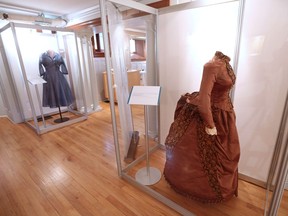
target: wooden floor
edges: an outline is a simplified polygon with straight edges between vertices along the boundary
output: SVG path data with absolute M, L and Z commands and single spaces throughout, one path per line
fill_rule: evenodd
M 38 136 L 27 124 L 14 124 L 5 118 L 0 118 L 0 216 L 83 216 L 120 215 L 135 216 L 139 215 L 156 216 L 160 215 L 171 216 L 181 215 L 130 184 L 118 176 L 110 115 L 109 104 L 102 103 L 103 110 L 90 115 L 87 120 Z M 163 178 L 158 183 L 150 187 L 164 195 L 197 215 L 206 216 L 253 216 L 264 215 L 265 197 L 266 193 L 264 189 L 240 180 L 239 184 L 239 197 L 222 204 L 212 205 L 204 205 L 181 196 L 172 191 Z M 143 141 L 143 129 L 141 121 L 143 116 L 143 111 L 137 107 L 133 111 L 136 120 L 135 126 L 140 132 L 140 139 L 138 155 L 144 150 Z M 151 163 L 162 171 L 165 160 L 165 150 L 158 149 L 151 157 Z M 279 215 L 288 216 L 288 195 L 285 191 Z M 141 163 L 129 172 L 132 177 L 139 166 L 143 166 Z M 123 166 L 126 165 L 123 157 Z

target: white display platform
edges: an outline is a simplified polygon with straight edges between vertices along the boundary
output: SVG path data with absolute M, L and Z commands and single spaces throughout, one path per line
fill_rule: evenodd
M 43 109 L 41 103 L 40 95 L 39 92 L 38 85 L 41 84 L 47 83 L 44 79 L 39 76 L 33 76 L 35 77 L 30 77 L 28 80 L 29 84 L 30 84 L 34 86 L 35 86 L 36 93 L 39 109 L 40 111 L 43 124 L 42 128 L 43 127 L 45 128 L 47 127 L 46 122 L 44 116 Z
M 44 79 L 39 76 L 33 76 L 35 77 L 30 77 L 29 76 L 28 81 L 31 85 L 44 84 L 42 83 L 47 83 Z

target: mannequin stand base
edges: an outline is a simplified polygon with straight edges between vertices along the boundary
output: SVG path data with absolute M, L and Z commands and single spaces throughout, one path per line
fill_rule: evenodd
M 149 173 L 147 173 L 147 167 L 144 167 L 137 171 L 137 172 L 135 176 L 136 181 L 144 185 L 152 185 L 158 182 L 161 178 L 161 172 L 157 168 L 151 167 L 149 169 Z
M 70 119 L 67 117 L 62 117 L 64 118 L 59 118 L 53 121 L 56 123 L 60 123 L 68 121 Z

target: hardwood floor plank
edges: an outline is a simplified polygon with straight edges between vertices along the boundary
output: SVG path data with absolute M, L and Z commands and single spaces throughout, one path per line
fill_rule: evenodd
M 175 216 L 180 214 L 151 197 L 139 189 L 130 184 L 118 176 L 109 105 L 104 103 L 102 111 L 89 115 L 87 120 L 39 136 L 29 127 L 25 124 L 14 124 L 5 118 L 0 118 L 0 216 L 99 216 L 103 215 L 116 216 L 139 216 L 143 215 L 152 216 Z M 162 176 L 161 180 L 156 184 L 150 187 L 199 216 L 253 216 L 263 215 L 266 193 L 264 189 L 243 181 L 239 181 L 239 197 L 218 205 L 206 205 L 186 198 L 173 191 Z M 137 147 L 136 158 L 145 153 L 145 134 L 144 129 L 143 106 L 133 106 L 134 126 L 140 133 L 140 139 Z M 156 167 L 162 172 L 165 161 L 165 152 L 162 148 L 158 150 L 150 156 L 151 166 Z M 288 215 L 288 209 L 287 205 L 288 195 L 285 190 L 279 213 L 280 216 Z M 121 137 L 121 128 L 118 129 L 123 167 L 127 165 L 124 160 L 124 149 Z M 129 171 L 129 175 L 134 177 L 137 170 L 146 165 L 144 160 Z M 150 146 L 155 145 L 154 141 L 150 139 Z
M 108 201 L 123 213 L 123 215 L 136 216 L 139 214 L 135 213 L 131 210 L 130 210 L 129 206 L 125 205 L 127 204 L 122 202 L 122 197 L 120 201 L 118 198 L 119 197 L 117 197 L 113 194 L 114 195 L 109 195 L 107 198 Z M 133 203 L 130 203 L 130 205 L 133 205 Z

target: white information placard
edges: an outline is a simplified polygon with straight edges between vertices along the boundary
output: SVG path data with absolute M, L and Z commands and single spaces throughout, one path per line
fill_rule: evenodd
M 35 85 L 40 84 L 47 83 L 44 79 L 39 76 L 33 76 L 35 77 L 30 77 L 28 80 L 28 81 L 30 84 Z
M 156 106 L 160 103 L 159 102 L 161 87 L 159 86 L 133 86 L 130 93 L 128 100 L 128 104 L 139 105 L 152 105 Z

